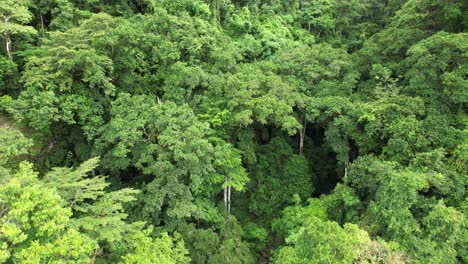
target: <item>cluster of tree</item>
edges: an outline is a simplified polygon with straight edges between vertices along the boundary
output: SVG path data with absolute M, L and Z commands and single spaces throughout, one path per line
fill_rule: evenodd
M 468 262 L 468 114 L 468 1 L 459 0 L 150 0 L 0 0 L 0 32 L 2 43 L 0 59 L 0 263 L 118 263 L 464 263 Z

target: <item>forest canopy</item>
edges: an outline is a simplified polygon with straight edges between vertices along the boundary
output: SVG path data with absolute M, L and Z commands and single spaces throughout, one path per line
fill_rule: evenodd
M 0 263 L 84 263 L 239 264 L 260 263 L 295 264 L 328 263 L 468 263 L 468 78 L 468 1 L 458 0 L 129 0 L 0 0 L 0 249 Z

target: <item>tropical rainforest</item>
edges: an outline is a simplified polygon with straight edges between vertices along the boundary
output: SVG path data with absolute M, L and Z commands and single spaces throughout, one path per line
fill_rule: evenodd
M 247 264 L 254 263 L 301 264 L 326 263 L 468 263 L 468 31 L 468 1 L 461 0 L 0 0 L 0 263 L 50 263 Z

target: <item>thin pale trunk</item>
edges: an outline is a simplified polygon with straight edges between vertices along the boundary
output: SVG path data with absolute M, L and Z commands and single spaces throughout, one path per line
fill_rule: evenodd
M 96 261 L 96 257 L 98 253 L 98 249 L 96 249 L 93 253 L 91 260 L 90 259 L 90 264 L 94 264 Z
M 345 166 L 344 177 L 347 177 L 348 176 L 348 172 L 349 162 L 345 162 Z
M 318 33 L 316 37 L 318 39 L 320 36 L 323 30 L 322 28 Z
M 12 60 L 12 54 L 11 45 L 11 41 L 10 37 L 8 33 L 5 33 L 5 42 L 6 52 L 9 59 Z
M 299 130 L 300 137 L 299 142 L 299 155 L 303 155 L 304 147 L 304 142 L 306 130 L 307 123 L 304 119 L 303 126 L 304 127 Z
M 11 41 L 10 34 L 7 30 L 4 34 L 5 42 L 5 47 L 7 55 L 10 60 L 12 60 L 12 56 Z M 8 21 L 10 17 L 6 16 L 8 17 L 4 17 L 4 22 L 6 27 L 8 25 Z
M 225 180 L 224 195 L 224 204 L 227 211 L 227 205 L 228 201 L 227 196 L 227 179 Z
M 231 178 L 227 178 L 226 180 L 225 178 L 224 196 L 224 203 L 227 213 L 230 214 L 231 206 L 231 186 L 227 183 L 230 182 Z
M 41 24 L 41 28 L 43 32 L 44 30 L 44 25 L 43 16 L 41 12 L 40 16 Z
M 299 134 L 300 134 L 299 145 L 299 155 L 302 155 L 303 153 L 303 146 L 304 138 L 303 129 L 300 129 Z
M 228 214 L 230 214 L 231 208 L 231 186 L 228 186 L 228 190 L 227 201 L 228 205 L 227 210 Z

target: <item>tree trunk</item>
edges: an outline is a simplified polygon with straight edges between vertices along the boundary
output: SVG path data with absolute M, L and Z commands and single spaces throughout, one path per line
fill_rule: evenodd
M 303 126 L 299 131 L 300 136 L 299 143 L 299 155 L 303 155 L 304 146 L 304 142 L 306 130 L 307 123 L 304 117 Z
M 12 56 L 11 41 L 10 34 L 7 32 L 4 33 L 5 41 L 5 47 L 7 55 L 10 60 L 12 60 Z
M 227 211 L 227 179 L 225 179 L 224 195 L 224 204 Z
M 41 12 L 40 16 L 41 26 L 42 31 L 44 31 L 44 25 L 43 16 Z
M 213 23 L 215 24 L 219 24 L 220 20 L 220 4 L 219 0 L 212 0 L 211 3 L 211 7 Z
M 231 186 L 227 184 L 231 179 L 232 178 L 227 178 L 226 180 L 225 178 L 224 196 L 224 202 L 227 213 L 230 214 L 231 206 Z
M 324 29 L 320 29 L 320 30 L 317 35 L 316 38 L 318 39 L 320 36 L 323 30 Z
M 348 172 L 349 162 L 345 162 L 345 166 L 344 177 L 347 177 L 348 176 Z
M 227 210 L 228 214 L 230 214 L 231 208 L 231 186 L 228 186 L 227 202 L 228 204 Z
M 98 255 L 98 249 L 94 249 L 96 250 L 94 251 L 91 259 L 90 260 L 90 264 L 95 264 L 96 260 L 96 256 Z
M 11 43 L 10 33 L 7 31 L 4 32 L 5 44 L 5 48 L 7 55 L 10 60 L 12 60 L 12 56 Z M 10 18 L 10 16 L 4 16 L 4 21 L 6 27 Z

